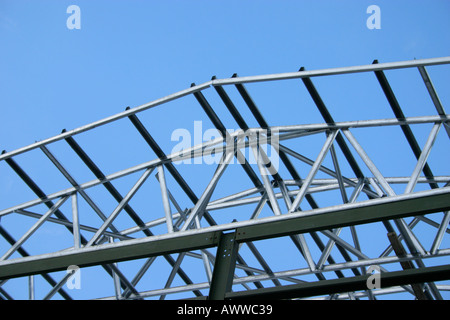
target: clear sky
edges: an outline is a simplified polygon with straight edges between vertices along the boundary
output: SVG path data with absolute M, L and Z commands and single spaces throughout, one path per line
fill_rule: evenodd
M 127 106 L 134 107 L 189 87 L 193 83 L 199 84 L 210 80 L 212 76 L 227 78 L 236 73 L 240 76 L 298 71 L 303 65 L 307 70 L 370 64 L 375 59 L 385 62 L 450 56 L 450 0 L 342 0 L 301 1 L 297 0 L 167 0 L 162 1 L 124 0 L 0 0 L 0 150 L 10 151 L 59 134 L 63 128 L 70 130 L 123 111 Z M 358 83 L 353 83 L 352 87 L 319 79 L 317 83 L 327 101 L 337 101 L 330 109 L 336 121 L 394 117 L 380 91 L 375 94 Z M 193 100 L 194 107 L 180 107 L 177 112 L 165 112 L 163 108 L 145 116 L 156 139 L 168 154 L 175 143 L 169 140 L 172 131 L 181 127 L 191 129 L 195 120 L 208 120 Z M 273 106 L 282 101 L 278 95 L 264 96 L 264 90 L 255 89 L 255 95 L 266 118 L 273 125 L 323 122 L 317 113 L 297 110 L 290 116 L 292 109 Z M 448 66 L 443 66 L 444 73 L 436 73 L 436 86 L 443 102 L 450 102 L 448 87 Z M 395 78 L 395 72 L 392 80 L 404 102 L 417 102 L 414 89 L 402 86 L 402 78 Z M 80 7 L 80 29 L 68 29 L 67 21 L 71 14 L 65 11 L 71 4 Z M 380 29 L 368 29 L 369 5 L 377 5 L 381 11 Z M 432 115 L 436 112 L 427 100 L 428 108 L 425 113 L 420 104 L 412 103 L 407 115 Z M 123 169 L 119 158 L 115 164 L 98 158 L 106 174 Z M 111 146 L 121 139 L 121 132 L 116 130 L 116 136 L 105 135 L 104 145 Z M 339 106 L 358 101 L 363 106 L 369 102 L 371 107 L 348 109 Z M 373 74 L 360 77 L 372 85 L 377 85 Z M 146 153 L 136 158 L 135 165 L 149 159 Z M 11 198 L 7 198 L 0 209 L 17 203 Z M 88 150 L 98 148 L 85 139 L 83 143 Z M 55 181 L 48 191 L 59 191 L 60 184 Z M 383 101 L 384 109 L 373 108 L 374 103 Z M 427 132 L 418 140 L 423 144 Z M 354 93 L 356 98 L 350 98 L 347 93 Z M 213 127 L 205 122 L 204 129 Z M 11 184 L 4 183 L 3 191 Z M 391 164 L 386 168 L 398 169 Z M 31 194 L 26 200 L 35 199 Z
M 136 106 L 188 87 L 192 82 L 201 83 L 209 80 L 213 74 L 220 78 L 229 77 L 234 73 L 249 75 L 297 71 L 302 66 L 311 69 L 369 64 L 375 59 L 385 62 L 445 56 L 450 52 L 450 42 L 448 38 L 450 5 L 447 0 L 415 1 L 407 0 L 383 1 L 348 0 L 344 1 L 253 0 L 237 1 L 171 1 L 62 1 L 49 0 L 29 1 L 23 0 L 15 1 L 1 0 L 0 5 L 0 103 L 3 121 L 0 131 L 1 148 L 11 150 L 57 134 L 64 128 L 75 128 L 122 111 L 127 106 Z M 69 30 L 66 26 L 67 6 L 77 4 L 81 10 L 81 30 Z M 369 16 L 365 10 L 374 3 L 381 8 L 381 29 L 369 30 L 365 24 Z

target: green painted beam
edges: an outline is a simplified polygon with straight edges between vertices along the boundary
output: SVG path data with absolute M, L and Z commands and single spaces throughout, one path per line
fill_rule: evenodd
M 302 298 L 328 294 L 349 292 L 368 289 L 367 282 L 368 278 L 373 275 L 368 274 L 367 275 L 345 278 L 318 281 L 301 284 L 289 285 L 281 287 L 275 287 L 235 292 L 231 292 L 226 295 L 225 299 L 229 300 L 276 299 L 283 299 Z M 389 272 L 379 274 L 380 278 L 380 288 L 386 288 L 394 286 L 407 285 L 417 283 L 429 282 L 446 280 L 450 279 L 450 265 L 443 265 L 445 266 L 430 267 Z
M 188 233 L 184 235 L 172 237 L 162 236 L 149 237 L 99 245 L 89 247 L 71 251 L 62 251 L 54 253 L 9 260 L 0 262 L 0 280 L 47 272 L 66 270 L 71 265 L 76 265 L 81 268 L 89 266 L 98 265 L 162 255 L 206 248 L 215 247 L 218 245 L 220 232 L 214 232 L 196 233 Z
M 380 201 L 376 202 L 372 206 L 370 201 L 366 201 L 364 205 L 343 205 L 330 212 L 312 215 L 308 214 L 301 216 L 301 213 L 290 219 L 289 214 L 283 215 L 285 219 L 279 219 L 275 221 L 271 221 L 267 218 L 267 223 L 262 223 L 241 227 L 236 230 L 236 241 L 241 242 L 253 241 L 271 238 L 311 232 L 353 225 L 364 224 L 386 220 L 397 219 L 405 217 L 415 216 L 442 211 L 446 211 L 450 209 L 450 196 L 449 192 L 443 192 L 441 193 L 429 193 L 425 196 L 419 196 L 405 197 L 395 201 L 390 201 L 388 197 L 384 203 Z
M 225 298 L 225 294 L 231 290 L 239 247 L 235 240 L 235 232 L 221 234 L 216 256 L 209 294 L 209 300 L 222 300 Z
M 425 191 L 403 196 L 370 200 L 359 203 L 319 209 L 306 212 L 287 214 L 260 219 L 213 226 L 196 230 L 191 230 L 112 243 L 71 250 L 7 260 L 0 262 L 0 279 L 5 279 L 55 271 L 64 270 L 71 265 L 82 267 L 111 263 L 167 254 L 183 252 L 218 246 L 220 233 L 235 230 L 235 239 L 238 243 L 278 237 L 346 226 L 354 225 L 450 210 L 450 186 L 436 190 Z

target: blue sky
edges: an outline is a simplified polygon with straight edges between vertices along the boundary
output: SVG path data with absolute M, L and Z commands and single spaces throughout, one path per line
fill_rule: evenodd
M 122 111 L 127 106 L 136 106 L 188 87 L 192 82 L 201 83 L 209 80 L 213 74 L 220 78 L 229 77 L 234 73 L 248 75 L 297 71 L 302 65 L 309 69 L 368 64 L 377 58 L 382 62 L 446 56 L 450 46 L 445 30 L 449 29 L 450 2 L 443 0 L 421 1 L 230 1 L 36 1 L 0 1 L 0 33 L 2 48 L 0 55 L 0 95 L 3 118 L 9 120 L 0 127 L 1 148 L 10 150 L 58 134 L 62 128 L 74 128 Z M 67 15 L 66 8 L 71 4 L 78 4 L 81 10 L 81 30 L 69 30 L 66 26 Z M 367 7 L 372 4 L 380 5 L 381 12 L 381 30 L 370 30 L 366 27 Z
M 123 111 L 127 106 L 134 107 L 189 87 L 193 82 L 199 84 L 210 80 L 213 75 L 226 79 L 234 73 L 243 76 L 297 71 L 303 65 L 307 70 L 369 64 L 375 59 L 386 62 L 450 56 L 450 2 L 446 0 L 419 1 L 415 0 L 377 1 L 355 0 L 336 1 L 332 0 L 307 1 L 293 0 L 162 1 L 40 0 L 0 0 L 0 149 L 10 151 L 58 134 L 64 129 L 73 129 Z M 377 84 L 373 74 L 357 76 L 357 82 L 341 82 L 325 79 L 314 80 L 336 121 L 394 117 L 381 91 L 370 90 Z M 269 86 L 249 85 L 265 117 L 274 125 L 323 122 L 319 115 L 303 90 L 301 82 L 287 85 L 274 83 Z M 141 116 L 149 125 L 151 133 L 168 154 L 175 143 L 169 138 L 175 128 L 192 129 L 194 120 L 204 120 L 204 131 L 212 126 L 193 99 L 188 102 L 173 103 L 175 111 L 157 108 Z M 87 151 L 109 150 L 116 161 L 98 155 L 96 159 L 105 173 L 112 173 L 155 157 L 140 150 L 130 164 L 123 154 L 145 146 L 142 141 L 130 143 L 125 139 L 125 128 L 112 126 L 112 131 L 100 131 L 101 145 L 90 144 L 89 135 L 78 138 Z M 411 106 L 406 113 L 410 116 L 436 114 L 421 83 L 412 88 L 403 84 L 404 75 L 393 72 L 390 78 L 400 101 Z M 448 90 L 448 66 L 443 66 L 441 71 L 430 71 L 443 103 L 450 102 Z M 21 184 L 14 184 L 16 188 L 0 208 L 35 198 Z M 374 4 L 381 8 L 381 30 L 367 29 L 367 7 Z M 68 30 L 66 22 L 70 15 L 65 10 L 74 3 L 81 9 L 81 29 Z M 66 185 L 58 180 L 48 182 L 36 172 L 34 178 L 46 182 L 50 191 L 57 191 Z M 230 129 L 235 127 L 224 109 L 216 109 Z M 400 156 L 395 163 L 386 163 L 386 170 L 396 170 L 404 165 Z M 285 93 L 298 87 L 300 92 L 289 101 Z M 23 164 L 36 170 L 36 162 L 21 157 Z M 417 138 L 422 146 L 428 134 L 428 128 Z M 9 191 L 14 182 L 3 182 L 2 189 Z M 122 142 L 124 149 L 111 151 L 116 142 Z M 80 173 L 79 182 L 89 181 L 89 175 Z M 194 172 L 185 171 L 187 180 L 196 178 Z M 16 197 L 21 191 L 28 196 L 19 201 Z M 298 110 L 294 104 L 303 102 L 307 105 Z M 409 163 L 405 172 L 410 173 L 415 163 Z M 268 97 L 265 90 L 270 87 L 275 94 Z M 317 151 L 313 147 L 309 155 L 313 159 Z M 435 159 L 441 164 L 445 163 L 445 156 Z M 196 191 L 200 194 L 204 187 L 200 183 Z M 395 144 L 390 146 L 390 152 L 398 150 Z M 411 78 L 419 79 L 417 71 Z M 350 104 L 362 107 L 344 107 Z M 2 167 L 4 174 L 11 173 Z M 82 166 L 74 162 L 76 169 Z

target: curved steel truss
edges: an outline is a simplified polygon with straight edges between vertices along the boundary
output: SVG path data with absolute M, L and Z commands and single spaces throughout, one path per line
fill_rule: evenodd
M 374 63 L 370 65 L 267 75 L 212 80 L 96 122 L 0 155 L 0 168 L 3 178 L 0 213 L 0 298 L 5 299 L 95 298 L 116 299 L 165 299 L 194 298 L 217 299 L 286 298 L 341 299 L 377 298 L 389 294 L 399 294 L 406 299 L 448 299 L 450 272 L 449 258 L 450 184 L 449 160 L 450 115 L 446 114 L 426 68 L 450 63 L 450 57 L 390 63 Z M 392 114 L 390 118 L 335 121 L 312 79 L 338 78 L 345 74 L 368 74 L 378 81 Z M 145 124 L 157 105 L 171 118 L 173 101 L 183 108 L 193 102 L 200 105 L 209 122 L 217 131 L 216 135 L 185 148 L 167 148 L 167 141 L 158 141 Z M 323 121 L 317 123 L 301 117 L 291 125 L 273 125 L 263 117 L 264 108 L 258 108 L 248 89 L 264 84 L 289 82 L 300 88 L 302 83 Z M 418 71 L 435 112 L 408 117 L 408 106 L 401 107 L 385 73 Z M 141 149 L 126 149 L 132 139 L 143 143 Z M 101 132 L 109 126 L 115 136 Z M 126 160 L 128 164 L 118 169 L 116 165 Z M 234 96 L 227 90 L 236 89 Z

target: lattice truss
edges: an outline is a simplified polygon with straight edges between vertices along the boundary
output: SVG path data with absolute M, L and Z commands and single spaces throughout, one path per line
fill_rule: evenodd
M 450 167 L 450 115 L 445 113 L 443 103 L 449 101 L 448 90 L 450 57 L 348 67 L 246 77 L 217 78 L 104 119 L 13 151 L 3 151 L 0 157 L 1 188 L 0 211 L 0 299 L 169 299 L 192 298 L 228 299 L 251 298 L 374 299 L 382 297 L 406 299 L 445 299 L 450 297 L 449 273 Z M 179 132 L 191 134 L 188 147 L 181 148 Z M 379 285 L 368 286 L 376 275 L 379 270 Z M 429 72 L 435 72 L 438 81 L 431 83 Z M 444 88 L 438 98 L 438 87 Z M 358 116 L 362 110 L 366 118 Z

